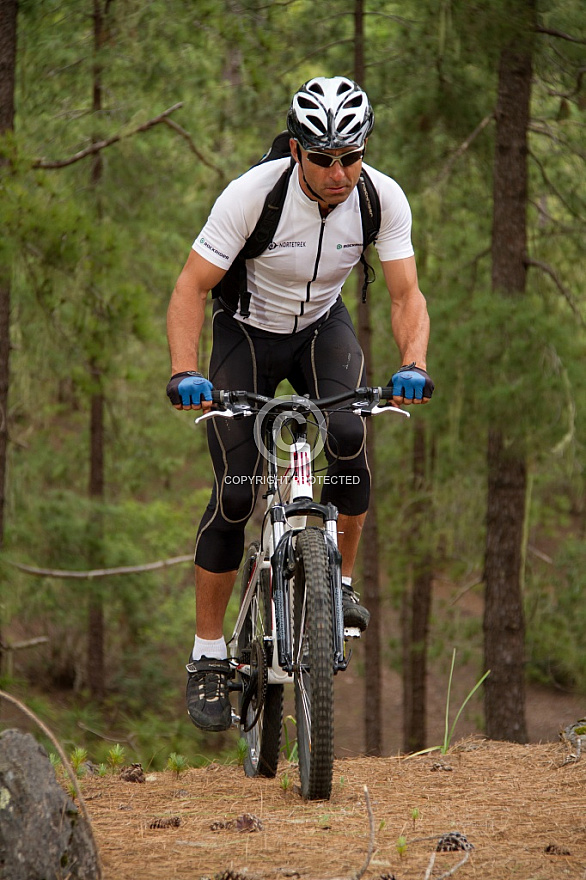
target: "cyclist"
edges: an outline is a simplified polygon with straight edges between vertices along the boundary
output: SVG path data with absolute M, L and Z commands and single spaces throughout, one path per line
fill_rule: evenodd
M 177 410 L 211 409 L 211 387 L 226 389 L 242 388 L 273 397 L 280 381 L 288 379 L 297 393 L 319 398 L 364 385 L 364 359 L 340 290 L 362 253 L 362 229 L 357 186 L 374 117 L 367 95 L 355 82 L 340 76 L 311 78 L 293 97 L 287 118 L 291 155 L 295 161 L 275 238 L 264 254 L 246 263 L 250 302 L 245 314 L 226 310 L 218 299 L 213 302 L 212 345 L 208 379 L 199 371 L 198 346 L 207 295 L 219 283 L 255 227 L 267 194 L 291 161 L 290 157 L 259 164 L 232 182 L 217 199 L 177 281 L 168 309 L 168 332 L 172 373 L 166 392 Z M 187 669 L 187 709 L 194 724 L 206 730 L 225 730 L 232 724 L 228 685 L 231 674 L 223 632 L 224 617 L 244 548 L 244 528 L 255 506 L 263 460 L 253 438 L 253 420 L 216 420 L 208 425 L 208 441 L 214 474 L 214 488 L 198 529 L 195 552 L 196 636 Z M 427 403 L 434 387 L 425 369 L 429 322 L 425 298 L 419 289 L 411 233 L 411 212 L 405 195 L 395 181 L 367 165 L 381 202 L 381 222 L 376 245 L 391 300 L 391 328 L 403 366 L 392 376 L 394 405 Z M 366 630 L 370 616 L 352 587 L 352 571 L 369 500 L 370 478 L 365 452 L 364 422 L 351 414 L 330 415 L 326 450 L 329 466 L 322 491 L 321 502 L 333 502 L 339 510 L 339 544 L 342 557 L 344 622 Z

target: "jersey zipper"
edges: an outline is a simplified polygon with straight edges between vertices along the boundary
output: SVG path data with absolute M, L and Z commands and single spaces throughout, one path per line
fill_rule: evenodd
M 306 298 L 305 302 L 310 302 L 310 291 L 312 283 L 316 280 L 318 271 L 322 248 L 326 217 L 322 217 L 316 257 L 312 279 L 308 282 L 306 292 Z
M 316 280 L 318 272 L 321 255 L 324 232 L 325 229 L 326 217 L 322 217 L 321 220 L 319 237 L 313 275 L 311 279 L 307 284 L 305 301 L 301 302 L 299 315 L 295 317 L 295 320 L 293 332 L 297 332 L 298 318 L 304 314 L 304 307 L 305 303 L 310 301 L 311 289 L 312 283 Z

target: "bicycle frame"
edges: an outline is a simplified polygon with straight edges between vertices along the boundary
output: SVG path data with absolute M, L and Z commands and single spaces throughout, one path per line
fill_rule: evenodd
M 291 603 L 289 580 L 294 564 L 295 536 L 305 527 L 308 515 L 322 520 L 327 544 L 334 615 L 333 662 L 335 672 L 346 667 L 349 661 L 344 656 L 344 631 L 342 605 L 340 555 L 337 544 L 337 510 L 333 504 L 323 505 L 313 501 L 313 474 L 311 462 L 311 448 L 307 438 L 307 421 L 304 417 L 295 424 L 295 441 L 289 445 L 289 463 L 284 474 L 279 474 L 276 454 L 277 444 L 285 424 L 274 417 L 267 417 L 262 436 L 267 450 L 267 503 L 260 550 L 244 596 L 229 644 L 232 659 L 238 663 L 237 651 L 238 637 L 253 599 L 263 570 L 269 570 L 271 577 L 271 590 L 272 632 L 264 637 L 272 643 L 273 650 L 269 651 L 272 661 L 268 671 L 268 684 L 291 682 L 295 664 L 291 639 Z
M 359 628 L 344 628 L 342 600 L 341 561 L 337 537 L 338 511 L 334 504 L 320 504 L 313 499 L 312 447 L 308 439 L 308 423 L 312 412 L 319 429 L 325 428 L 323 412 L 344 411 L 362 417 L 388 411 L 409 415 L 402 410 L 378 405 L 392 396 L 392 388 L 359 388 L 320 400 L 297 397 L 271 399 L 245 391 L 212 391 L 212 398 L 220 409 L 203 414 L 196 422 L 212 417 L 243 418 L 258 413 L 254 432 L 256 442 L 266 461 L 267 492 L 261 540 L 250 545 L 243 569 L 240 608 L 229 645 L 230 659 L 239 676 L 234 689 L 240 692 L 239 715 L 233 715 L 248 743 L 243 767 L 247 776 L 265 775 L 274 778 L 278 766 L 283 706 L 283 684 L 293 683 L 302 797 L 309 799 L 326 799 L 330 797 L 333 765 L 333 675 L 348 666 L 351 650 L 346 657 L 345 640 L 360 636 Z M 276 450 L 283 448 L 284 430 L 289 430 L 288 457 L 279 463 Z M 320 521 L 318 528 L 307 528 L 307 518 Z

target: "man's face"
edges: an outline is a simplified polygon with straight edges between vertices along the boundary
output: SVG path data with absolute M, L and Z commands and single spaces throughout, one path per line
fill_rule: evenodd
M 300 177 L 300 184 L 306 195 L 315 200 L 317 195 L 319 203 L 329 206 L 340 204 L 348 198 L 358 181 L 362 167 L 362 161 L 358 147 L 350 147 L 332 150 L 306 151 L 293 138 L 290 142 L 293 157 L 301 164 L 303 173 Z M 341 156 L 347 154 L 352 154 L 359 158 L 351 164 L 345 167 L 339 162 L 335 162 L 328 167 L 321 167 L 310 160 L 315 152 L 325 156 Z

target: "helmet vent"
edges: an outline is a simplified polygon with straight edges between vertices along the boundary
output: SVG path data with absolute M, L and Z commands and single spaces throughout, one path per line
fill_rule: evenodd
M 324 97 L 324 93 L 323 89 L 319 83 L 315 82 L 309 86 L 309 90 L 318 94 Z
M 315 101 L 304 97 L 300 96 L 298 100 L 299 106 L 305 109 L 310 109 L 314 110 L 317 109 Z
M 311 123 L 315 126 L 317 130 L 325 134 L 327 129 L 320 118 L 316 116 L 312 115 L 308 115 L 307 121 Z

